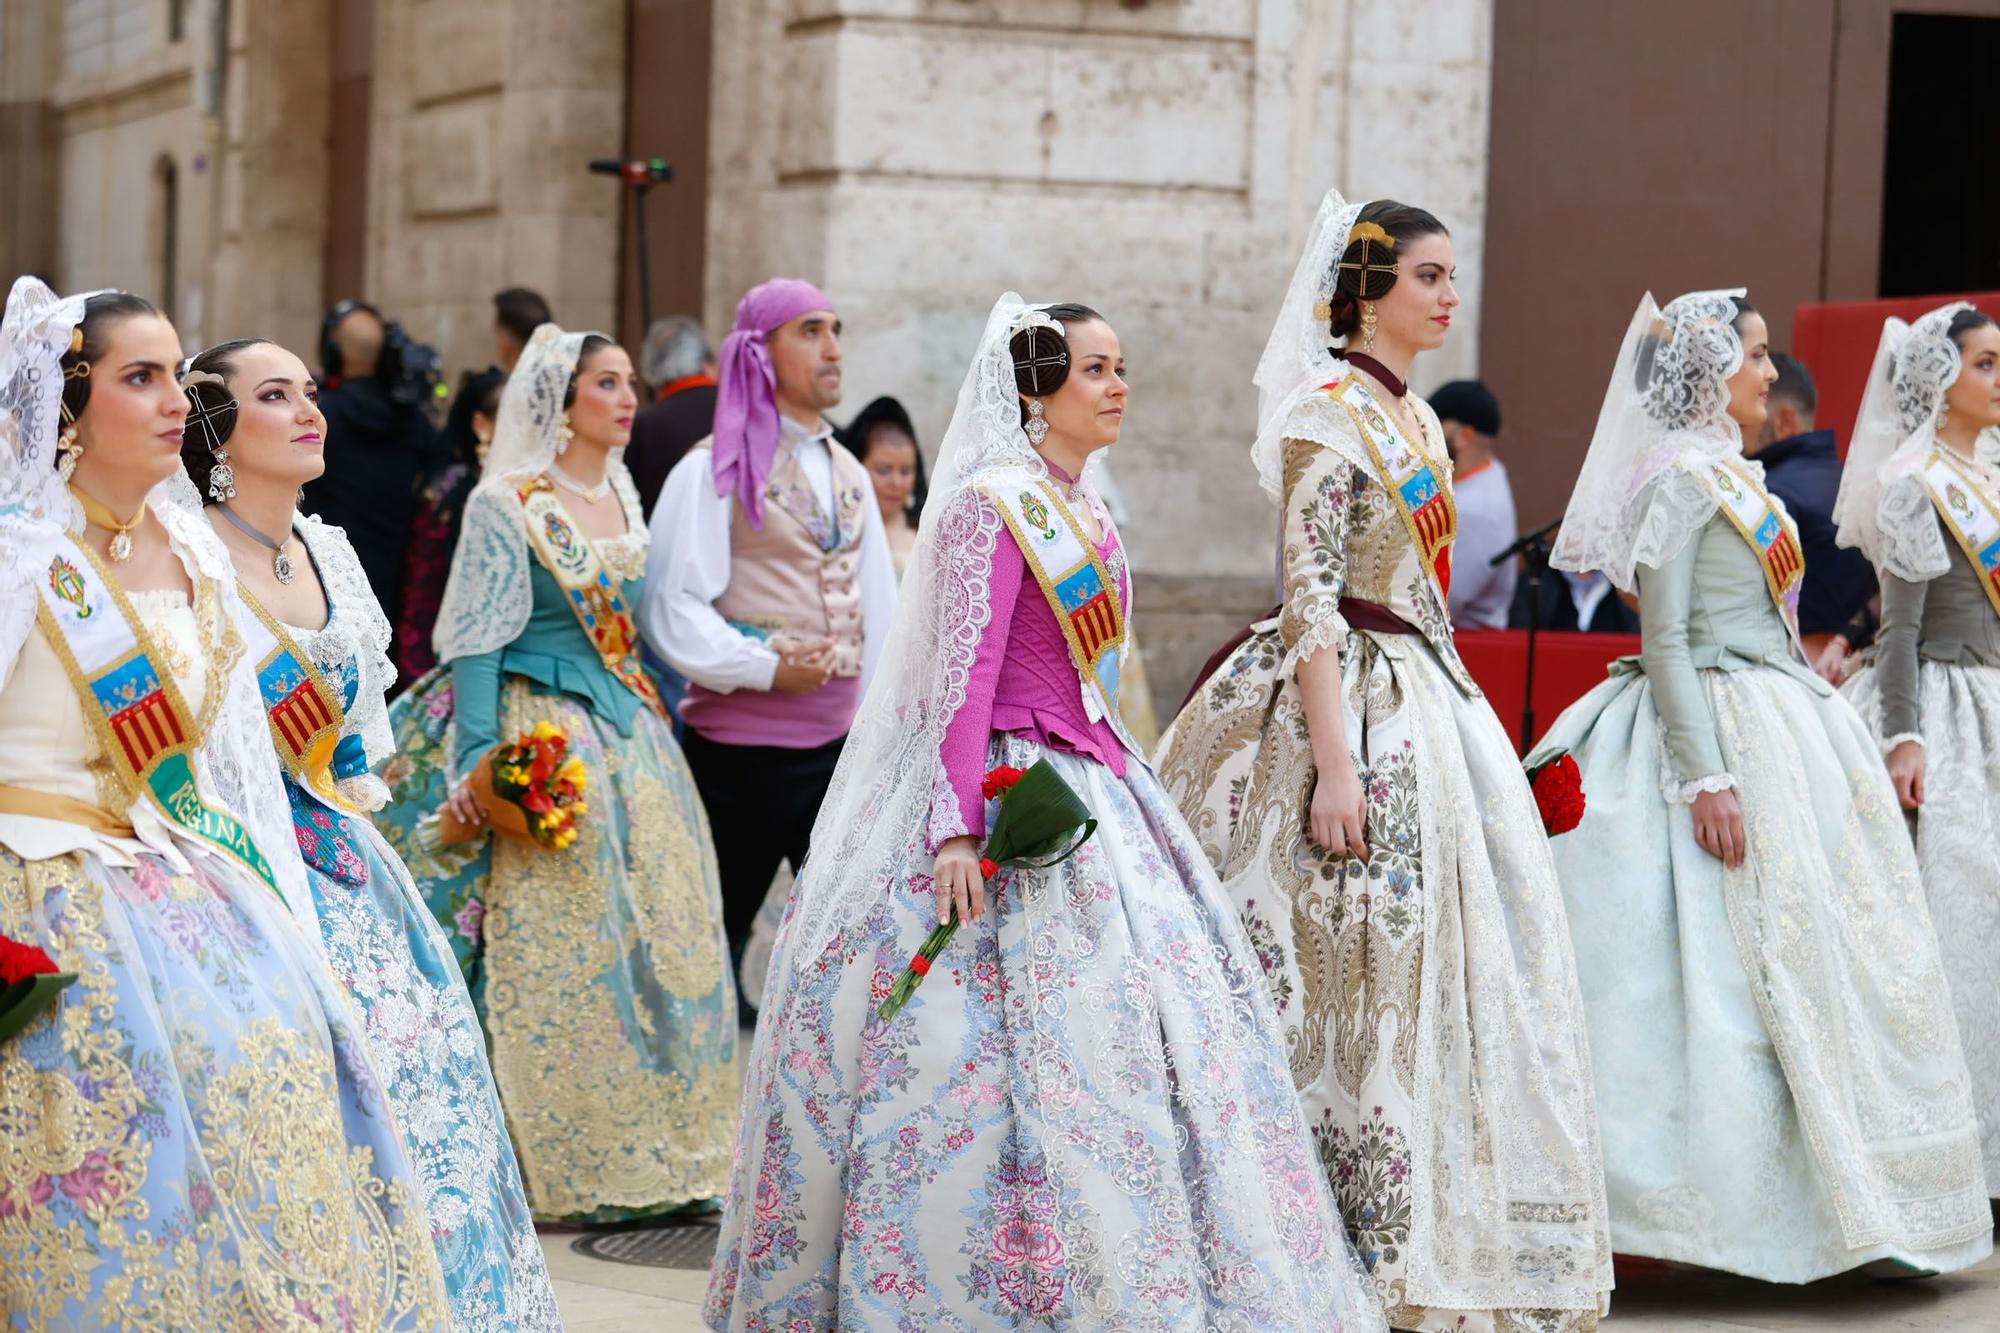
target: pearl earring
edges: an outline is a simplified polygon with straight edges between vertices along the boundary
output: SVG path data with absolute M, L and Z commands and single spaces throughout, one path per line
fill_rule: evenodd
M 1041 399 L 1029 399 L 1028 419 L 1024 425 L 1024 429 L 1033 446 L 1039 448 L 1045 439 L 1050 429 Z

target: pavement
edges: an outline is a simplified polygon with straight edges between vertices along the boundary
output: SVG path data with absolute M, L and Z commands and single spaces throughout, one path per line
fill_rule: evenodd
M 1646 1262 L 1621 1263 L 1607 1330 L 1632 1330 L 1636 1333 L 1793 1333 L 1800 1330 L 1950 1331 L 1954 1333 L 2000 1330 L 2000 1258 L 1990 1258 L 1976 1268 L 1950 1276 L 1919 1280 L 1878 1280 L 1845 1275 L 1803 1287 L 1774 1285 L 1693 1269 Z M 547 1230 L 541 1237 L 567 1328 L 573 1333 L 644 1330 L 648 1333 L 698 1333 L 706 1272 L 619 1264 L 577 1253 L 574 1247 L 580 1232 Z

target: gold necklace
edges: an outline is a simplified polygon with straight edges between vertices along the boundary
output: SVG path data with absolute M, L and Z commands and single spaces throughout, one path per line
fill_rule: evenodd
M 72 483 L 69 488 L 81 504 L 88 522 L 111 531 L 113 535 L 107 552 L 114 563 L 122 563 L 131 557 L 133 546 L 131 534 L 145 518 L 148 512 L 147 504 L 143 499 L 133 518 L 122 522 L 103 504 Z

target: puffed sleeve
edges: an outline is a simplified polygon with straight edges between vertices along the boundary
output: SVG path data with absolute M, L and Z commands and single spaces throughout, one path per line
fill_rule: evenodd
M 1666 735 L 1669 771 L 1662 775 L 1663 790 L 1669 801 L 1686 805 L 1702 792 L 1724 790 L 1736 785 L 1721 755 L 1712 713 L 1689 650 L 1689 628 L 1700 539 L 1684 541 L 1678 552 L 1661 566 L 1638 565 L 1642 643 L 1641 658 Z
M 1345 644 L 1349 629 L 1338 608 L 1345 584 L 1346 550 L 1350 504 L 1356 480 L 1354 465 L 1335 451 L 1311 441 L 1294 439 L 1284 443 L 1285 489 L 1282 549 L 1283 603 L 1279 631 L 1288 654 L 1284 669 L 1288 675 L 1319 652 L 1330 647 L 1338 652 Z

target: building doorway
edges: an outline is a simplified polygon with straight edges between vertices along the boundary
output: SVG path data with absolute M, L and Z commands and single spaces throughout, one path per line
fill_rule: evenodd
M 2000 17 L 1898 13 L 1893 17 L 1881 225 L 1878 295 L 1885 298 L 2000 289 L 2000 145 L 1991 128 L 1991 72 L 2000 66 Z

